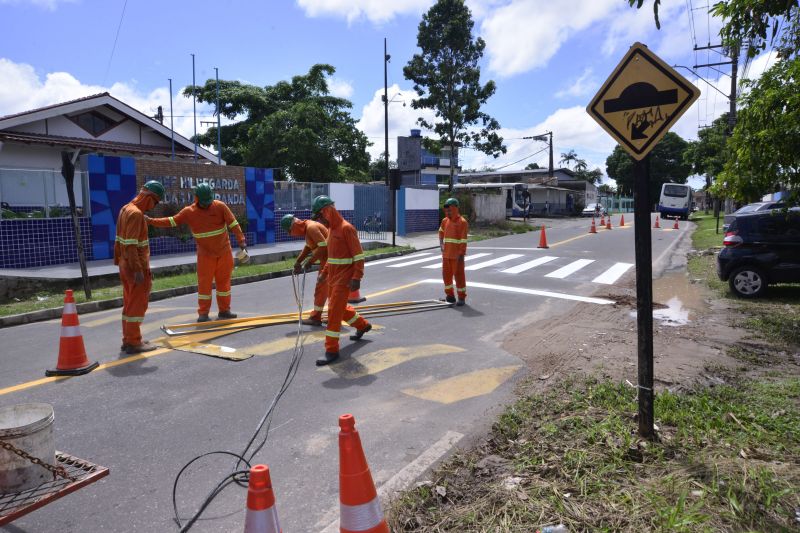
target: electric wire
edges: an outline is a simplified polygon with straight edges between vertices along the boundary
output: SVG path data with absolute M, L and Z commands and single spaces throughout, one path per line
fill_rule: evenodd
M 123 8 L 118 25 L 115 36 L 114 41 L 107 65 L 103 80 L 103 86 L 106 83 L 117 44 L 126 9 L 127 5 L 127 0 L 124 0 Z
M 289 367 L 279 390 L 274 396 L 243 451 L 239 454 L 228 451 L 207 452 L 192 459 L 178 472 L 173 484 L 173 503 L 174 519 L 181 533 L 188 531 L 196 522 L 207 508 L 218 495 L 229 486 L 234 483 L 242 487 L 247 487 L 249 480 L 249 469 L 254 458 L 267 442 L 274 412 L 280 400 L 290 386 L 299 368 L 304 352 L 305 335 L 303 335 L 302 322 L 303 305 L 307 270 L 303 269 L 301 278 L 293 272 L 291 277 L 295 300 L 298 311 L 297 333 L 293 352 Z M 213 488 L 194 514 L 184 525 L 181 520 L 177 503 L 177 489 L 180 478 L 191 465 L 203 458 L 217 455 L 227 455 L 237 459 L 231 471 Z M 263 429 L 263 437 L 253 449 L 253 444 L 257 441 Z M 243 462 L 247 470 L 241 469 Z

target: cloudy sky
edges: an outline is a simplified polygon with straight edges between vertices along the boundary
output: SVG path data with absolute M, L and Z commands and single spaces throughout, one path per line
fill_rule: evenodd
M 175 128 L 184 135 L 192 134 L 192 101 L 179 95 L 181 88 L 191 83 L 191 53 L 195 53 L 198 84 L 213 76 L 217 66 L 221 77 L 265 86 L 304 72 L 314 63 L 331 63 L 337 71 L 330 84 L 333 92 L 353 101 L 353 115 L 374 145 L 369 149 L 374 158 L 383 151 L 383 37 L 389 40 L 390 152 L 394 158 L 397 135 L 406 135 L 420 113 L 408 105 L 414 96 L 410 83 L 403 78 L 402 68 L 416 51 L 416 34 L 421 14 L 433 4 L 433 0 L 240 0 L 220 1 L 85 0 L 0 0 L 0 116 L 107 90 L 147 114 L 153 115 L 158 105 L 169 108 L 168 77 L 173 79 Z M 727 60 L 715 51 L 694 52 L 693 47 L 716 43 L 720 22 L 709 16 L 701 2 L 665 2 L 661 12 L 662 30 L 656 30 L 651 9 L 631 10 L 626 0 L 466 0 L 475 18 L 475 30 L 488 44 L 482 64 L 482 79 L 495 79 L 498 90 L 485 109 L 500 121 L 509 153 L 496 160 L 466 149 L 462 157 L 463 168 L 497 167 L 520 168 L 533 161 L 546 166 L 545 144 L 521 138 L 553 130 L 556 156 L 572 148 L 592 166 L 605 170 L 604 162 L 615 143 L 584 111 L 588 102 L 633 42 L 642 41 L 670 64 L 692 65 Z M 727 98 L 685 70 L 680 70 L 702 90 L 702 96 L 673 129 L 686 139 L 696 138 L 697 127 L 707 125 L 728 107 Z M 726 94 L 730 91 L 729 67 L 699 69 L 699 74 Z M 748 76 L 756 78 L 775 57 L 766 53 L 752 62 Z M 199 106 L 198 121 L 213 121 L 211 107 Z

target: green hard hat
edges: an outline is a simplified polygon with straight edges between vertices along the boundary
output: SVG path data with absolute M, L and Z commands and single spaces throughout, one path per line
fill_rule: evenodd
M 447 199 L 444 203 L 444 207 L 454 206 L 459 207 L 459 203 L 458 199 L 452 197 Z
M 209 184 L 205 183 L 199 183 L 194 189 L 194 193 L 198 200 L 198 204 L 202 207 L 208 207 L 213 202 L 214 198 L 214 194 L 213 190 Z
M 324 195 L 320 195 L 315 198 L 312 205 L 312 214 L 317 216 L 322 209 L 326 207 L 334 204 L 333 200 L 328 196 Z
M 281 228 L 286 232 L 290 232 L 291 227 L 295 220 L 295 216 L 291 214 L 287 214 L 282 217 L 280 223 Z
M 143 189 L 153 193 L 157 196 L 159 201 L 163 199 L 165 191 L 163 184 L 158 181 L 152 180 L 147 182 L 143 185 Z

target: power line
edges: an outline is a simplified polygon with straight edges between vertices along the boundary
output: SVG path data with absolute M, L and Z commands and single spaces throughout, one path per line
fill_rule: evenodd
M 118 39 L 123 21 L 127 5 L 127 0 L 125 0 L 115 36 L 114 41 L 109 59 L 107 65 L 105 73 L 103 80 L 103 85 L 105 85 L 107 80 L 108 75 L 115 51 L 117 45 Z

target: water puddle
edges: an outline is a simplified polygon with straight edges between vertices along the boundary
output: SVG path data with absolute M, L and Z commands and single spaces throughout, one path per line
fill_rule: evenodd
M 704 300 L 701 288 L 691 283 L 687 275 L 681 272 L 669 273 L 654 281 L 653 286 L 653 295 L 654 305 L 653 318 L 664 326 L 682 326 L 690 323 L 707 310 L 707 305 Z M 636 318 L 636 312 L 632 311 L 631 316 Z

